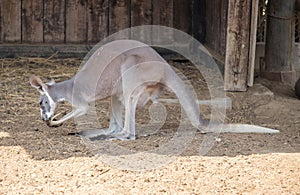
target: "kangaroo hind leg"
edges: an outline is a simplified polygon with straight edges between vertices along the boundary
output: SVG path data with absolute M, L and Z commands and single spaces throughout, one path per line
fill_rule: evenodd
M 109 133 L 103 133 L 90 138 L 92 141 L 97 140 L 134 140 L 135 138 L 135 111 L 139 96 L 136 96 L 124 95 L 125 109 L 125 117 L 124 128 L 121 127 L 119 122 L 117 118 L 120 117 L 118 116 L 114 118 L 110 121 L 110 127 L 108 130 Z M 119 115 L 119 113 L 121 118 L 122 117 L 121 112 L 115 114 Z
M 115 115 L 110 122 L 110 128 L 117 127 L 118 130 L 106 135 L 105 136 L 101 135 L 101 139 L 105 139 L 114 140 L 114 139 L 121 140 L 135 140 L 135 113 L 138 100 L 140 96 L 143 92 L 143 89 L 139 87 L 139 82 L 138 75 L 135 68 L 131 69 L 129 68 L 136 64 L 136 56 L 129 56 L 123 63 L 121 67 L 122 81 L 122 93 L 124 101 L 125 111 L 125 115 L 124 128 L 119 128 L 121 127 L 120 123 L 122 115 L 121 110 L 117 112 L 111 114 Z
M 111 98 L 111 106 L 110 119 L 109 128 L 99 129 L 95 129 L 82 131 L 78 133 L 80 135 L 91 139 L 92 140 L 105 140 L 110 138 L 113 134 L 117 134 L 121 132 L 123 128 L 122 125 L 122 104 L 117 95 L 113 95 Z

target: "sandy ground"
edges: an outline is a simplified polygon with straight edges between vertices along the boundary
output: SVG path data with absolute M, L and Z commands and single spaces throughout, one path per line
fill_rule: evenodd
M 200 155 L 199 151 L 206 136 L 197 132 L 184 152 L 177 156 L 167 155 L 152 152 L 170 142 L 175 135 L 178 124 L 176 120 L 181 108 L 177 105 L 168 105 L 168 120 L 161 130 L 146 137 L 141 136 L 143 132 L 138 131 L 138 139 L 134 141 L 117 141 L 103 142 L 107 148 L 115 144 L 135 153 L 143 153 L 145 158 L 136 160 L 144 161 L 150 159 L 145 165 L 153 166 L 153 170 L 139 171 L 138 167 L 133 170 L 120 170 L 118 162 L 123 164 L 126 169 L 134 166 L 135 159 L 130 155 L 117 155 L 113 156 L 90 147 L 79 137 L 70 134 L 78 131 L 72 120 L 57 128 L 50 128 L 40 120 L 38 104 L 38 92 L 29 85 L 28 76 L 33 73 L 43 76 L 44 80 L 53 78 L 59 81 L 70 78 L 77 70 L 81 60 L 72 59 L 60 60 L 32 59 L 23 58 L 19 59 L 0 59 L 0 115 L 1 119 L 0 140 L 0 194 L 151 194 L 250 194 L 300 194 L 300 101 L 295 98 L 292 88 L 281 84 L 258 79 L 255 86 L 245 93 L 230 93 L 226 95 L 232 99 L 232 109 L 227 111 L 226 122 L 254 124 L 279 129 L 282 133 L 273 135 L 267 134 L 226 134 L 216 135 L 211 149 L 204 155 Z M 172 63 L 178 67 L 192 80 L 203 99 L 207 98 L 207 90 L 204 83 L 187 62 Z M 108 126 L 109 101 L 105 100 L 98 105 L 99 121 L 102 126 Z M 146 110 L 139 110 L 137 116 L 137 125 L 141 125 L 149 120 Z M 165 161 L 172 160 L 161 168 L 156 168 L 155 163 Z M 209 117 L 209 108 L 203 107 L 203 113 L 205 117 Z M 63 104 L 58 109 L 65 110 L 70 109 L 69 104 Z

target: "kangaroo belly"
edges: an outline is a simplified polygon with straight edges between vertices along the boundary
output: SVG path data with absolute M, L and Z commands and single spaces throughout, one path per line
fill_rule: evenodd
M 164 88 L 164 86 L 160 83 L 155 83 L 157 84 L 153 84 L 146 86 L 147 87 L 143 88 L 143 91 L 140 96 L 138 100 L 137 106 L 139 107 L 143 107 L 147 102 L 151 100 L 151 101 L 155 103 L 159 97 L 161 92 Z

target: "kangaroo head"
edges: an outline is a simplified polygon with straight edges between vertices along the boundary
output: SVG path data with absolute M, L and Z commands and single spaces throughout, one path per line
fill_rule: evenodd
M 29 79 L 29 81 L 32 87 L 36 88 L 40 93 L 40 101 L 39 99 L 40 111 L 42 120 L 47 121 L 48 121 L 53 117 L 56 106 L 56 102 L 53 99 L 49 94 L 49 89 L 51 86 L 51 85 L 55 84 L 54 80 L 48 83 L 43 83 L 41 79 L 38 77 L 34 75 L 31 75 Z

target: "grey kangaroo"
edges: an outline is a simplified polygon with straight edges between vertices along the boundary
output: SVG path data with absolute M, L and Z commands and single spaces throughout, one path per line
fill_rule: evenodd
M 91 138 L 99 136 L 106 135 L 105 139 L 110 139 L 131 140 L 135 139 L 135 113 L 136 107 L 143 106 L 149 101 L 157 102 L 161 91 L 167 87 L 175 93 L 193 126 L 203 133 L 207 132 L 208 121 L 202 118 L 197 104 L 195 99 L 182 80 L 174 71 L 166 61 L 151 47 L 141 42 L 130 40 L 118 40 L 106 44 L 95 51 L 75 76 L 68 80 L 56 84 L 53 80 L 49 83 L 43 83 L 40 78 L 34 75 L 30 76 L 30 84 L 40 92 L 40 110 L 42 120 L 47 121 L 48 126 L 58 126 L 70 118 L 82 116 L 88 112 L 90 102 L 111 97 L 113 101 L 111 106 L 112 110 L 110 120 L 109 128 L 105 131 L 100 129 L 98 130 L 82 132 L 81 135 Z M 235 124 L 228 124 L 223 126 L 223 132 L 242 133 L 276 133 L 280 131 L 251 125 Z M 57 121 L 54 115 L 56 106 L 59 101 L 67 101 L 72 104 L 73 110 Z M 125 108 L 125 120 L 123 126 L 122 119 L 122 103 Z

